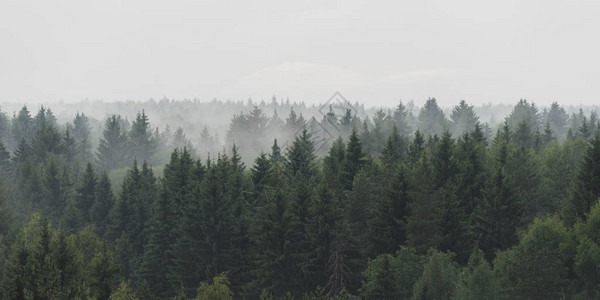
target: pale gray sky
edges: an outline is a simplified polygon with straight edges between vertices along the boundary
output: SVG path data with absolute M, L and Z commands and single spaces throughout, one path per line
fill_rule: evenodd
M 151 98 L 248 99 L 270 99 L 272 95 L 310 102 L 324 102 L 337 89 L 350 100 L 379 105 L 395 105 L 399 99 L 421 103 L 428 97 L 435 97 L 444 105 L 452 105 L 463 99 L 476 104 L 491 102 L 513 103 L 523 97 L 542 105 L 555 101 L 567 104 L 598 104 L 596 87 L 600 86 L 600 1 L 526 1 L 522 0 L 484 1 L 194 1 L 105 0 L 41 1 L 0 0 L 0 101 L 17 102 L 78 101 L 82 99 L 125 100 L 145 100 Z

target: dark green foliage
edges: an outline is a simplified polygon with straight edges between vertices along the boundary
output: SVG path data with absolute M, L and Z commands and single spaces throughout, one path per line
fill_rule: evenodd
M 584 217 L 592 205 L 600 196 L 600 137 L 598 135 L 590 141 L 582 160 L 573 183 L 565 212 L 566 217 L 568 222 L 574 223 L 576 219 Z
M 129 132 L 129 124 L 115 115 L 106 121 L 96 165 L 88 164 L 90 138 L 100 136 L 97 120 L 78 113 L 72 124 L 58 124 L 51 111 L 43 107 L 33 119 L 25 109 L 5 127 L 0 111 L 0 134 L 10 128 L 20 139 L 2 137 L 0 152 L 0 299 L 183 299 L 219 297 L 249 299 L 492 299 L 592 299 L 600 292 L 600 215 L 598 206 L 600 175 L 595 174 L 600 157 L 596 114 L 581 110 L 570 119 L 571 138 L 564 142 L 559 132 L 567 130 L 562 109 L 556 104 L 540 115 L 534 105 L 521 100 L 488 146 L 492 124 L 479 123 L 473 107 L 462 102 L 453 110 L 450 123 L 432 98 L 420 113 L 420 128 L 411 112 L 414 106 L 367 110 L 372 115 L 362 118 L 363 107 L 342 108 L 342 116 L 334 103 L 323 117 L 306 119 L 292 111 L 284 124 L 276 114 L 267 117 L 261 112 L 267 105 L 251 106 L 250 113 L 235 116 L 230 137 L 245 139 L 227 152 L 217 153 L 219 146 L 217 135 L 204 130 L 199 139 L 205 163 L 201 163 L 189 147 L 198 137 L 187 138 L 182 130 L 161 132 L 150 125 L 144 111 L 138 115 Z M 263 151 L 264 141 L 276 138 L 268 154 Z M 128 150 L 145 157 L 125 168 L 133 157 Z M 164 155 L 175 145 L 169 161 L 163 165 Z M 305 112 L 308 108 L 299 104 L 295 109 Z
M 301 134 L 295 138 L 291 146 L 288 150 L 286 154 L 287 169 L 290 175 L 294 177 L 309 177 L 313 175 L 314 169 L 314 162 L 316 158 L 315 153 L 314 144 L 311 139 L 311 135 L 306 128 L 303 128 Z
M 424 266 L 422 275 L 415 284 L 412 299 L 450 299 L 454 296 L 456 283 L 458 279 L 458 271 L 453 259 L 453 254 L 440 252 L 434 250 L 430 252 L 430 256 L 429 260 Z
M 411 297 L 414 285 L 421 275 L 423 271 L 424 260 L 423 257 L 417 255 L 412 251 L 406 248 L 401 248 L 394 255 L 384 254 L 370 260 L 364 272 L 364 279 L 359 293 L 367 299 L 407 299 Z
M 86 224 L 91 221 L 91 213 L 90 215 L 91 208 L 95 203 L 97 179 L 92 166 L 91 163 L 88 163 L 80 184 L 77 190 L 77 205 L 80 211 L 81 216 Z
M 501 299 L 500 290 L 500 283 L 496 275 L 493 271 L 489 263 L 485 260 L 483 252 L 479 249 L 475 248 L 469 259 L 468 264 L 462 271 L 457 282 L 455 299 L 467 300 L 488 299 Z
M 499 249 L 503 250 L 517 243 L 516 228 L 521 225 L 521 218 L 523 209 L 518 197 L 517 192 L 507 177 L 507 165 L 509 145 L 504 139 L 497 137 L 497 141 L 494 146 L 496 152 L 493 166 L 491 170 L 491 180 L 486 188 L 484 192 L 484 198 L 480 209 L 477 213 L 478 216 L 476 224 L 479 237 L 479 245 L 485 253 L 487 257 L 492 257 L 495 251 Z
M 356 129 L 353 129 L 348 141 L 347 146 L 344 163 L 344 172 L 345 176 L 344 180 L 346 189 L 351 189 L 355 176 L 364 164 L 364 159 L 365 155 L 362 150 L 362 145 L 359 139 L 357 134 Z
M 386 182 L 383 187 L 382 195 L 375 201 L 371 217 L 368 221 L 368 226 L 369 232 L 368 237 L 371 247 L 370 251 L 371 255 L 376 255 L 386 253 L 393 253 L 401 247 L 406 241 L 406 229 L 407 219 L 409 215 L 410 191 L 410 185 L 406 167 L 403 165 L 399 165 L 396 170 Z
M 417 130 L 414 135 L 414 139 L 413 140 L 409 146 L 409 156 L 412 162 L 416 162 L 420 159 L 423 152 L 425 140 L 424 141 L 424 136 L 421 134 L 419 130 Z
M 251 177 L 254 188 L 255 202 L 259 200 L 263 196 L 265 188 L 268 188 L 267 183 L 267 178 L 271 170 L 272 165 L 273 161 L 267 158 L 267 156 L 264 152 L 260 152 L 262 153 L 255 159 L 253 168 L 251 170 Z
M 109 225 L 109 213 L 111 209 L 115 202 L 115 198 L 111 187 L 111 183 L 105 171 L 98 180 L 95 188 L 95 192 L 94 201 L 91 206 L 89 212 L 90 221 L 97 226 L 98 234 L 102 237 Z
M 576 254 L 574 260 L 574 270 L 582 284 L 583 292 L 588 298 L 592 298 L 600 292 L 600 236 L 599 232 L 600 226 L 600 205 L 598 200 L 592 207 L 585 221 L 580 221 L 576 224 L 575 229 L 577 243 Z
M 286 196 L 287 192 L 284 188 L 282 180 L 284 175 L 284 171 L 280 164 L 275 164 L 272 172 L 267 179 L 268 184 L 279 188 L 264 190 L 265 205 L 257 208 L 252 229 L 253 242 L 255 251 L 256 268 L 254 272 L 256 278 L 252 285 L 253 290 L 264 289 L 269 293 L 277 297 L 283 296 L 286 292 L 290 290 L 293 283 L 288 280 L 293 274 L 293 265 L 291 244 L 288 229 L 290 225 L 290 217 L 286 212 L 287 201 Z
M 575 243 L 572 236 L 567 229 L 557 217 L 536 219 L 522 238 L 519 245 L 498 256 L 496 264 L 500 264 L 505 266 L 500 275 L 506 277 L 512 289 L 506 291 L 510 298 L 531 299 L 554 299 L 564 297 L 565 292 L 569 285 L 569 264 L 575 253 Z
M 384 147 L 381 152 L 381 158 L 385 166 L 392 169 L 397 165 L 400 161 L 405 159 L 407 155 L 407 151 L 406 142 L 403 136 L 400 135 L 397 127 L 394 125 L 391 133 L 388 137 Z

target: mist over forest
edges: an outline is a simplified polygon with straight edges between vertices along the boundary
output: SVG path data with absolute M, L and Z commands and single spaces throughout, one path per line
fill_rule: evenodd
M 600 221 L 600 126 L 596 106 L 574 107 L 554 103 L 543 107 L 521 98 L 512 105 L 474 106 L 463 100 L 450 107 L 441 107 L 433 97 L 421 103 L 399 101 L 395 106 L 379 108 L 348 101 L 339 93 L 318 106 L 274 98 L 270 101 L 149 101 L 58 103 L 43 105 L 3 104 L 0 120 L 0 299 L 410 299 L 593 299 L 600 291 L 599 228 Z
M 243 149 L 243 161 L 250 164 L 261 151 L 268 152 L 275 138 L 280 145 L 288 143 L 300 130 L 303 125 L 312 126 L 316 137 L 328 139 L 327 145 L 322 146 L 327 149 L 338 136 L 345 138 L 349 135 L 349 127 L 357 127 L 359 132 L 366 128 L 370 131 L 376 128 L 382 132 L 376 132 L 379 145 L 374 148 L 380 150 L 382 142 L 389 133 L 394 122 L 397 126 L 407 126 L 403 133 L 409 136 L 428 120 L 419 121 L 422 108 L 428 102 L 398 101 L 403 110 L 398 112 L 398 106 L 388 107 L 374 107 L 364 103 L 352 102 L 345 99 L 343 95 L 336 93 L 327 102 L 308 105 L 303 102 L 279 99 L 274 96 L 268 101 L 263 100 L 229 101 L 171 100 L 164 98 L 160 100 L 103 102 L 86 100 L 74 103 L 46 103 L 26 106 L 32 118 L 43 108 L 48 108 L 60 129 L 64 130 L 68 124 L 72 125 L 77 114 L 85 116 L 89 132 L 89 142 L 94 150 L 98 147 L 107 118 L 116 114 L 123 122 L 122 130 L 127 131 L 139 113 L 144 112 L 154 135 L 163 147 L 154 159 L 158 166 L 168 161 L 168 151 L 186 144 L 199 157 L 206 159 L 209 153 L 217 154 L 231 148 L 234 143 Z M 454 106 L 439 106 L 447 119 L 440 128 L 447 128 L 457 137 L 464 129 L 472 127 L 477 121 L 485 129 L 487 139 L 498 129 L 513 110 L 513 105 L 499 104 L 471 105 L 466 101 L 466 107 L 460 108 L 474 114 L 471 120 L 456 121 L 464 116 L 453 115 Z M 15 137 L 10 128 L 25 105 L 19 103 L 1 103 L 0 107 L 4 141 L 9 150 L 14 150 L 20 137 Z M 567 114 L 567 124 L 564 130 L 576 132 L 584 118 L 595 120 L 599 106 L 578 106 L 566 105 L 561 107 Z M 528 102 L 536 112 L 537 121 L 533 128 L 542 128 L 546 124 L 552 105 L 541 106 Z M 330 125 L 343 119 L 349 108 L 351 120 L 344 129 Z M 399 113 L 404 115 L 405 121 L 397 121 Z M 452 125 L 458 122 L 471 122 L 464 125 Z M 328 130 L 322 135 L 315 131 Z M 332 112 L 336 120 L 329 119 Z M 561 139 L 565 137 L 566 131 L 561 133 Z M 433 133 L 442 134 L 440 129 Z M 322 125 L 315 127 L 315 121 Z M 251 136 L 247 132 L 254 130 Z

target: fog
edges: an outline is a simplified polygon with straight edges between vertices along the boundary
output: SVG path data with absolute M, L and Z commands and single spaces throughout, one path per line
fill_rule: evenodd
M 497 103 L 512 104 L 522 97 L 546 106 L 555 101 L 572 104 L 594 104 L 596 82 L 600 79 L 598 54 L 600 45 L 595 37 L 600 21 L 597 17 L 600 4 L 596 1 L 505 1 L 494 3 L 471 1 L 368 2 L 364 1 L 302 1 L 291 3 L 276 1 L 247 2 L 221 1 L 22 1 L 2 0 L 0 4 L 0 101 L 22 103 L 76 103 L 84 99 L 110 101 L 161 99 L 199 99 L 205 103 L 214 99 L 244 101 L 248 99 L 269 101 L 273 95 L 311 104 L 323 103 L 337 89 L 349 98 L 373 106 L 395 106 L 399 100 L 421 102 L 430 97 L 436 97 L 441 105 L 449 107 L 462 99 L 474 104 Z

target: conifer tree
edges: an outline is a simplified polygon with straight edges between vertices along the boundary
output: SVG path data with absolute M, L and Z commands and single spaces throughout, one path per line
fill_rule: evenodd
M 311 250 L 307 253 L 305 261 L 301 265 L 307 288 L 319 286 L 324 287 L 328 282 L 328 264 L 330 256 L 330 249 L 331 243 L 335 236 L 334 233 L 336 221 L 338 221 L 339 216 L 336 212 L 336 206 L 340 203 L 335 199 L 333 191 L 329 190 L 324 184 L 319 184 L 319 193 L 311 198 L 307 219 L 306 237 L 308 246 Z
M 470 132 L 474 130 L 475 126 L 478 122 L 479 118 L 474 111 L 474 105 L 469 105 L 462 99 L 459 104 L 453 108 L 452 112 L 450 117 L 452 121 L 452 130 L 455 135 L 459 136 L 466 132 Z
M 489 264 L 485 259 L 483 253 L 480 249 L 475 248 L 469 259 L 468 264 L 461 272 L 457 283 L 455 299 L 467 300 L 488 299 L 500 299 L 500 283 Z
M 425 142 L 423 136 L 420 132 L 421 131 L 417 130 L 414 135 L 414 140 L 410 143 L 409 148 L 409 156 L 412 162 L 416 162 L 420 159 L 423 152 Z
M 593 203 L 600 197 L 600 136 L 597 136 L 590 140 L 577 172 L 568 200 L 565 211 L 565 215 L 569 223 L 573 224 L 578 218 L 583 219 L 588 212 Z
M 388 168 L 394 169 L 398 162 L 405 159 L 407 150 L 405 141 L 403 137 L 399 133 L 399 131 L 395 124 L 393 125 L 391 134 L 389 135 L 383 148 L 381 152 L 381 158 L 385 166 Z
M 298 176 L 307 178 L 313 175 L 314 169 L 314 162 L 316 158 L 314 144 L 311 139 L 311 135 L 306 128 L 303 128 L 301 134 L 295 138 L 291 146 L 287 151 L 286 156 L 287 167 L 289 174 L 293 177 L 298 177 Z
M 425 137 L 442 134 L 443 131 L 448 129 L 448 122 L 441 108 L 439 107 L 435 98 L 429 98 L 424 105 L 420 112 L 418 117 L 419 123 L 419 129 Z
M 286 292 L 290 291 L 293 284 L 289 279 L 293 276 L 293 265 L 291 244 L 287 235 L 290 219 L 288 214 L 286 214 L 287 196 L 286 186 L 283 180 L 285 170 L 278 164 L 274 164 L 272 173 L 267 178 L 268 183 L 276 188 L 272 190 L 265 190 L 264 195 L 266 204 L 257 208 L 253 224 L 252 231 L 254 252 L 256 253 L 255 260 L 256 267 L 254 271 L 256 278 L 252 283 L 251 288 L 254 290 L 264 289 L 275 297 L 283 296 Z
M 454 296 L 456 283 L 458 275 L 455 264 L 452 260 L 452 254 L 440 252 L 433 250 L 428 263 L 424 266 L 423 273 L 415 285 L 414 290 L 413 299 L 450 299 Z
M 92 154 L 92 146 L 90 138 L 91 131 L 89 123 L 88 118 L 85 114 L 81 113 L 77 113 L 73 121 L 73 137 L 77 144 L 77 151 L 79 155 L 81 162 L 85 163 L 91 161 L 93 157 Z
M 136 119 L 132 124 L 131 131 L 129 132 L 128 147 L 129 152 L 133 158 L 141 162 L 147 161 L 148 162 L 153 162 L 153 156 L 157 149 L 157 143 L 152 134 L 148 118 L 143 110 L 142 113 L 138 113 Z
M 363 151 L 361 142 L 358 137 L 358 134 L 355 128 L 354 128 L 349 138 L 347 146 L 344 164 L 344 172 L 345 176 L 344 181 L 345 188 L 349 190 L 352 186 L 352 184 L 356 175 L 360 170 L 364 164 L 365 155 Z
M 271 148 L 271 152 L 269 155 L 270 160 L 273 162 L 282 162 L 283 160 L 282 154 L 281 153 L 281 149 L 278 145 L 277 143 L 277 139 L 274 139 L 273 144 Z
M 491 181 L 484 191 L 484 200 L 482 201 L 481 210 L 477 212 L 477 229 L 479 237 L 479 244 L 487 257 L 493 257 L 495 250 L 504 250 L 517 243 L 516 228 L 521 224 L 522 206 L 517 197 L 515 189 L 507 177 L 507 167 L 509 143 L 502 139 L 497 137 L 494 165 L 491 171 L 492 175 Z
M 407 170 L 404 165 L 399 165 L 391 178 L 384 184 L 382 193 L 377 199 L 374 205 L 372 216 L 368 222 L 369 235 L 368 235 L 371 247 L 370 254 L 375 255 L 386 253 L 393 253 L 401 247 L 406 241 L 406 225 L 409 212 L 410 194 Z
M 128 153 L 126 151 L 127 137 L 124 130 L 121 127 L 121 117 L 116 115 L 112 115 L 106 120 L 105 125 L 96 154 L 97 156 L 97 163 L 100 169 L 104 171 L 109 172 L 117 168 L 121 168 L 126 166 L 129 159 Z
M 15 144 L 19 143 L 23 140 L 28 143 L 33 139 L 35 133 L 33 125 L 33 120 L 27 107 L 23 106 L 16 117 L 13 117 L 12 122 L 12 137 Z
M 254 188 L 254 200 L 255 202 L 263 196 L 264 191 L 267 186 L 267 178 L 271 169 L 273 163 L 267 156 L 264 152 L 261 152 L 259 156 L 255 159 L 254 164 L 251 170 L 251 177 Z
M 103 172 L 97 181 L 95 192 L 94 201 L 91 206 L 89 212 L 90 221 L 96 225 L 99 235 L 103 237 L 109 224 L 109 213 L 115 202 L 114 194 L 113 194 L 110 180 L 106 172 Z
M 97 178 L 92 167 L 91 163 L 88 163 L 85 170 L 79 186 L 77 190 L 77 199 L 78 197 L 77 206 L 79 209 L 84 222 L 87 223 L 91 221 L 90 211 L 95 201 L 96 193 Z

